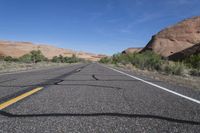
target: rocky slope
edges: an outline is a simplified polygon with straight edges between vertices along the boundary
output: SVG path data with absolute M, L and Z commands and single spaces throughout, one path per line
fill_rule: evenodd
M 200 53 L 200 43 L 198 44 L 197 44 L 189 48 L 184 50 L 171 55 L 169 57 L 170 60 L 181 60 L 186 58 L 193 54 L 197 54 Z
M 4 41 L 0 41 L 0 56 L 6 56 L 19 57 L 23 55 L 28 53 L 33 50 L 41 50 L 44 55 L 48 58 L 50 59 L 54 56 L 58 56 L 61 55 L 70 57 L 71 56 L 74 54 L 78 57 L 81 58 L 88 60 L 94 61 L 98 61 L 101 58 L 105 56 L 103 55 L 98 55 L 90 53 L 82 52 L 77 52 L 72 50 L 60 48 L 57 48 L 53 46 L 47 45 L 36 45 L 32 43 L 28 42 L 18 42 Z
M 142 51 L 151 50 L 165 57 L 168 57 L 180 52 L 185 50 L 192 47 L 197 44 L 200 43 L 200 17 L 192 17 L 194 18 L 187 19 L 173 26 L 167 28 L 159 32 L 158 34 L 154 35 L 150 41 Z M 192 54 L 196 51 L 192 51 L 192 49 L 190 49 L 190 54 Z M 178 54 L 181 56 L 182 56 L 182 54 Z M 178 58 L 177 55 L 176 58 Z
M 129 48 L 121 52 L 124 54 L 133 53 L 137 52 L 135 53 L 137 53 L 141 51 L 143 49 L 141 48 Z

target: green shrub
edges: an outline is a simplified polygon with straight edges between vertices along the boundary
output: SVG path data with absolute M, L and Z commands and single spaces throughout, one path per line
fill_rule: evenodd
M 80 61 L 80 59 L 75 56 L 77 55 L 73 54 L 69 63 L 75 63 Z
M 173 69 L 172 64 L 171 66 L 168 62 L 168 64 L 163 64 L 162 68 L 161 72 L 162 71 L 167 74 L 169 74 L 167 75 L 173 74 Z
M 183 75 L 184 73 L 184 71 L 186 67 L 182 62 L 169 62 L 171 63 L 167 62 L 166 64 L 166 61 L 164 65 L 163 63 L 163 68 L 162 72 L 163 70 L 166 74 L 177 75 Z
M 124 54 L 118 53 L 113 55 L 111 58 L 105 57 L 100 60 L 101 63 L 112 63 L 116 65 L 119 63 L 123 64 L 124 65 L 130 64 L 130 63 L 138 68 L 142 69 L 155 70 L 159 70 L 161 66 L 162 62 L 161 57 L 153 52 L 149 51 L 147 51 L 143 53 L 134 53 Z
M 58 56 L 54 56 L 51 61 L 53 62 L 60 63 L 74 63 L 82 61 L 86 61 L 83 59 L 77 58 L 76 55 L 72 55 L 72 57 L 64 57 L 61 55 L 60 54 L 58 58 Z
M 44 56 L 40 50 L 36 50 L 38 51 L 34 50 L 32 51 L 28 54 L 26 54 L 20 57 L 19 60 L 20 62 L 29 63 L 35 63 L 43 61 L 48 61 L 48 59 Z
M 60 54 L 58 58 L 60 63 L 64 63 L 65 61 L 64 57 L 61 55 Z
M 194 76 L 200 76 L 200 70 L 198 69 L 192 69 L 190 72 L 191 75 Z
M 31 56 L 31 59 L 33 62 L 34 63 L 40 62 L 45 60 L 46 57 L 44 56 L 40 50 L 36 50 L 38 51 L 34 50 L 30 52 Z
M 181 62 L 175 62 L 173 68 L 173 74 L 176 75 L 183 75 L 184 73 L 185 65 Z
M 123 59 L 120 59 L 121 57 L 120 58 L 121 54 L 119 52 L 118 54 L 114 54 L 112 57 L 112 63 L 114 64 L 121 63 L 119 62 Z
M 76 55 L 73 54 L 72 57 L 65 57 L 64 60 L 65 63 L 73 63 L 80 62 L 82 60 L 78 58 L 77 59 Z
M 99 62 L 102 63 L 106 64 L 111 63 L 111 59 L 108 57 L 105 57 L 101 58 Z
M 5 58 L 4 56 L 4 61 L 11 62 L 15 62 L 20 61 L 16 58 L 14 58 L 10 56 L 6 56 Z
M 58 56 L 54 56 L 51 60 L 51 61 L 56 63 L 60 63 L 60 60 Z
M 187 67 L 183 62 L 170 62 L 166 60 L 162 59 L 163 58 L 159 55 L 151 51 L 145 51 L 147 52 L 140 53 L 136 53 L 122 54 L 120 53 L 114 54 L 111 58 L 105 57 L 100 60 L 101 63 L 112 63 L 116 65 L 116 66 L 122 64 L 124 65 L 131 64 L 137 68 L 144 70 L 145 69 L 152 71 L 154 70 L 166 73 L 166 74 L 177 75 L 184 75 L 185 71 Z M 199 58 L 200 57 L 199 55 L 197 56 L 193 56 L 187 61 L 191 63 L 195 68 L 199 68 L 199 63 L 200 65 Z M 195 71 L 193 71 L 193 74 L 197 72 Z
M 196 55 L 192 55 L 188 58 L 183 61 L 190 67 L 200 70 L 200 54 Z
M 149 51 L 147 51 L 143 53 L 138 53 L 138 54 L 136 53 L 132 55 L 130 59 L 129 59 L 132 64 L 138 68 L 142 69 L 153 70 L 160 70 L 162 62 L 161 57 L 153 52 Z
M 32 59 L 31 54 L 26 54 L 22 56 L 19 58 L 19 60 L 20 62 L 29 63 L 33 62 L 32 61 Z

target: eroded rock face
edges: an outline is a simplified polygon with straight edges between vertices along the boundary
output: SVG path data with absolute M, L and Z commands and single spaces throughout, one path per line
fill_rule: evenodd
M 141 51 L 143 49 L 141 48 L 129 48 L 121 52 L 124 54 L 135 53 L 136 52 L 137 53 Z
M 194 54 L 199 54 L 200 52 L 200 43 L 198 44 L 197 44 L 191 47 L 184 50 L 171 55 L 169 57 L 170 60 L 176 60 L 176 61 L 184 59 Z
M 98 61 L 101 57 L 102 59 L 102 55 L 98 55 L 90 53 L 83 52 L 79 52 L 67 49 L 59 48 L 53 46 L 47 45 L 36 45 L 32 43 L 28 42 L 20 42 L 4 41 L 0 41 L 0 56 L 5 56 L 18 57 L 23 56 L 23 55 L 28 53 L 33 50 L 41 50 L 41 51 L 46 57 L 50 59 L 54 56 L 58 56 L 61 55 L 65 56 L 70 57 L 74 54 L 80 58 L 87 59 L 85 60 Z
M 193 18 L 187 19 L 173 26 L 167 28 L 159 32 L 159 33 L 152 37 L 152 38 L 150 41 L 142 51 L 151 50 L 152 50 L 157 53 L 164 57 L 168 57 L 184 50 L 190 48 L 195 45 L 199 43 L 200 43 L 200 17 L 195 17 Z M 194 52 L 189 52 L 192 53 Z

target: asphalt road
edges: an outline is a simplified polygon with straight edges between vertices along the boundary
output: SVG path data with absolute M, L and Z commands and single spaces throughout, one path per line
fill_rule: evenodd
M 0 75 L 0 104 L 4 103 L 16 97 L 33 90 L 38 87 L 43 87 L 43 89 L 1 110 L 0 111 L 0 133 L 12 133 L 10 132 L 21 133 L 25 132 L 30 133 L 67 132 L 131 132 L 157 133 L 163 132 L 200 133 L 200 104 L 191 100 L 172 93 L 150 84 L 146 83 L 146 81 L 155 84 L 196 100 L 200 100 L 200 94 L 199 90 L 175 86 L 162 82 L 143 77 L 137 76 L 138 77 L 145 80 L 144 82 L 119 72 L 110 69 L 96 63 L 90 64 L 82 64 L 65 67 L 12 74 Z M 136 75 L 130 72 L 124 72 L 134 76 Z

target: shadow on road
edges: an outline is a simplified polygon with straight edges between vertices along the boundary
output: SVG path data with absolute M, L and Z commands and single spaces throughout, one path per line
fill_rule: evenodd
M 155 115 L 135 114 L 131 114 L 115 113 L 88 113 L 84 114 L 80 113 L 56 113 L 40 114 L 14 114 L 4 111 L 3 112 L 1 109 L 0 114 L 7 117 L 16 118 L 20 118 L 37 117 L 99 117 L 103 116 L 114 117 L 119 117 L 132 118 L 136 118 L 153 119 L 164 120 L 170 122 L 186 124 L 195 125 L 200 125 L 200 122 L 194 121 L 184 120 L 178 119 L 167 117 L 159 116 Z

